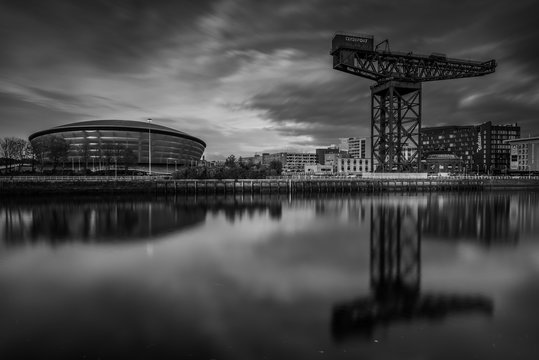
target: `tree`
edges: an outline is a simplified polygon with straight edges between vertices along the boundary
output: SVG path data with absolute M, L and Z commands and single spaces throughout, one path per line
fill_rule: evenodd
M 79 157 L 80 161 L 83 165 L 84 169 L 85 173 L 88 168 L 88 163 L 90 159 L 91 151 L 90 153 L 91 148 L 88 140 L 84 138 L 83 144 L 78 146 L 77 147 L 77 156 Z
M 18 171 L 20 172 L 23 164 L 27 157 L 26 154 L 27 145 L 28 141 L 19 138 L 15 138 L 13 146 L 13 152 L 14 158 L 18 163 Z
M 43 171 L 44 163 L 46 157 L 47 145 L 46 146 L 47 141 L 46 138 L 39 138 L 31 141 L 30 146 L 31 144 L 32 152 L 34 160 L 38 162 L 40 167 L 41 172 Z
M 56 171 L 57 167 L 60 162 L 64 162 L 67 160 L 69 145 L 65 139 L 61 137 L 57 136 L 50 136 L 46 144 L 46 148 L 48 151 L 48 158 L 52 161 L 53 165 L 53 171 Z
M 10 140 L 9 139 L 11 138 L 3 138 L 1 139 L 0 140 L 0 155 L 2 158 L 3 162 L 5 166 L 4 172 L 7 174 L 8 170 L 8 166 L 11 162 L 13 149 L 12 148 L 12 144 Z
M 236 165 L 236 159 L 234 155 L 229 155 L 225 161 L 225 166 L 228 167 L 235 167 Z
M 18 162 L 19 168 L 19 172 L 25 157 L 25 150 L 27 141 L 23 139 L 14 137 L 7 137 L 0 140 L 0 157 L 2 157 L 4 161 L 5 167 L 5 174 L 8 170 L 8 166 L 11 168 L 14 164 Z
M 124 165 L 124 169 L 127 171 L 130 166 L 133 167 L 137 162 L 137 156 L 133 150 L 128 147 L 125 147 L 122 152 L 121 156 L 122 162 Z
M 281 175 L 282 171 L 282 165 L 281 161 L 276 160 L 272 160 L 269 165 L 269 169 L 271 173 L 275 173 L 275 175 Z

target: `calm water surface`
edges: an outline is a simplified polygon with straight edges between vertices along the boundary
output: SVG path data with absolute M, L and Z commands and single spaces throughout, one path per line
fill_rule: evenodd
M 539 348 L 539 193 L 520 192 L 512 193 L 488 193 L 321 197 L 310 198 L 266 197 L 156 198 L 152 197 L 0 199 L 0 359 L 34 358 L 39 359 L 116 359 L 121 358 L 212 359 L 537 359 Z

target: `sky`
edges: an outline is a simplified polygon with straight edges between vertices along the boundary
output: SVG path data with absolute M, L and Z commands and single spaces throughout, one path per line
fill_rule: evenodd
M 539 50 L 538 1 L 464 0 L 443 1 L 423 0 L 360 0 L 356 1 L 328 0 L 261 1 L 235 0 L 160 1 L 126 0 L 0 0 L 0 137 L 14 136 L 26 138 L 33 132 L 77 121 L 100 119 L 147 120 L 194 135 L 207 142 L 206 159 L 225 159 L 228 155 L 249 156 L 263 152 L 291 151 L 310 152 L 317 148 L 339 143 L 341 137 L 370 136 L 370 91 L 371 81 L 332 69 L 332 59 L 329 53 L 333 34 L 338 30 L 373 35 L 376 43 L 388 38 L 391 50 L 428 54 L 438 52 L 456 58 L 498 61 L 495 74 L 482 77 L 423 83 L 422 126 L 479 124 L 488 121 L 498 124 L 518 123 L 523 136 L 539 135 Z

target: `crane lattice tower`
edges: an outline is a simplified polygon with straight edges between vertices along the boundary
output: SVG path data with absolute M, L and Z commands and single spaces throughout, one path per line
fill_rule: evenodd
M 496 60 L 476 61 L 448 58 L 445 54 L 435 53 L 429 55 L 395 52 L 390 51 L 387 39 L 374 48 L 374 36 L 337 32 L 332 41 L 332 48 L 330 53 L 333 57 L 333 68 L 348 73 L 375 81 L 375 85 L 371 86 L 371 164 L 376 164 L 376 172 L 406 172 L 421 171 L 421 95 L 421 82 L 481 76 L 495 72 Z M 379 50 L 378 46 L 385 43 L 385 48 Z

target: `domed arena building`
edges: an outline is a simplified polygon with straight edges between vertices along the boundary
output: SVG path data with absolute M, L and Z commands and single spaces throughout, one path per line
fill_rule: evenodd
M 45 164 L 58 163 L 56 148 L 63 152 L 62 160 L 75 168 L 93 171 L 120 167 L 147 171 L 151 167 L 154 172 L 163 171 L 171 172 L 179 167 L 194 165 L 200 160 L 207 144 L 202 140 L 184 132 L 150 122 L 119 120 L 94 120 L 72 123 L 36 132 L 29 137 L 37 157 Z

